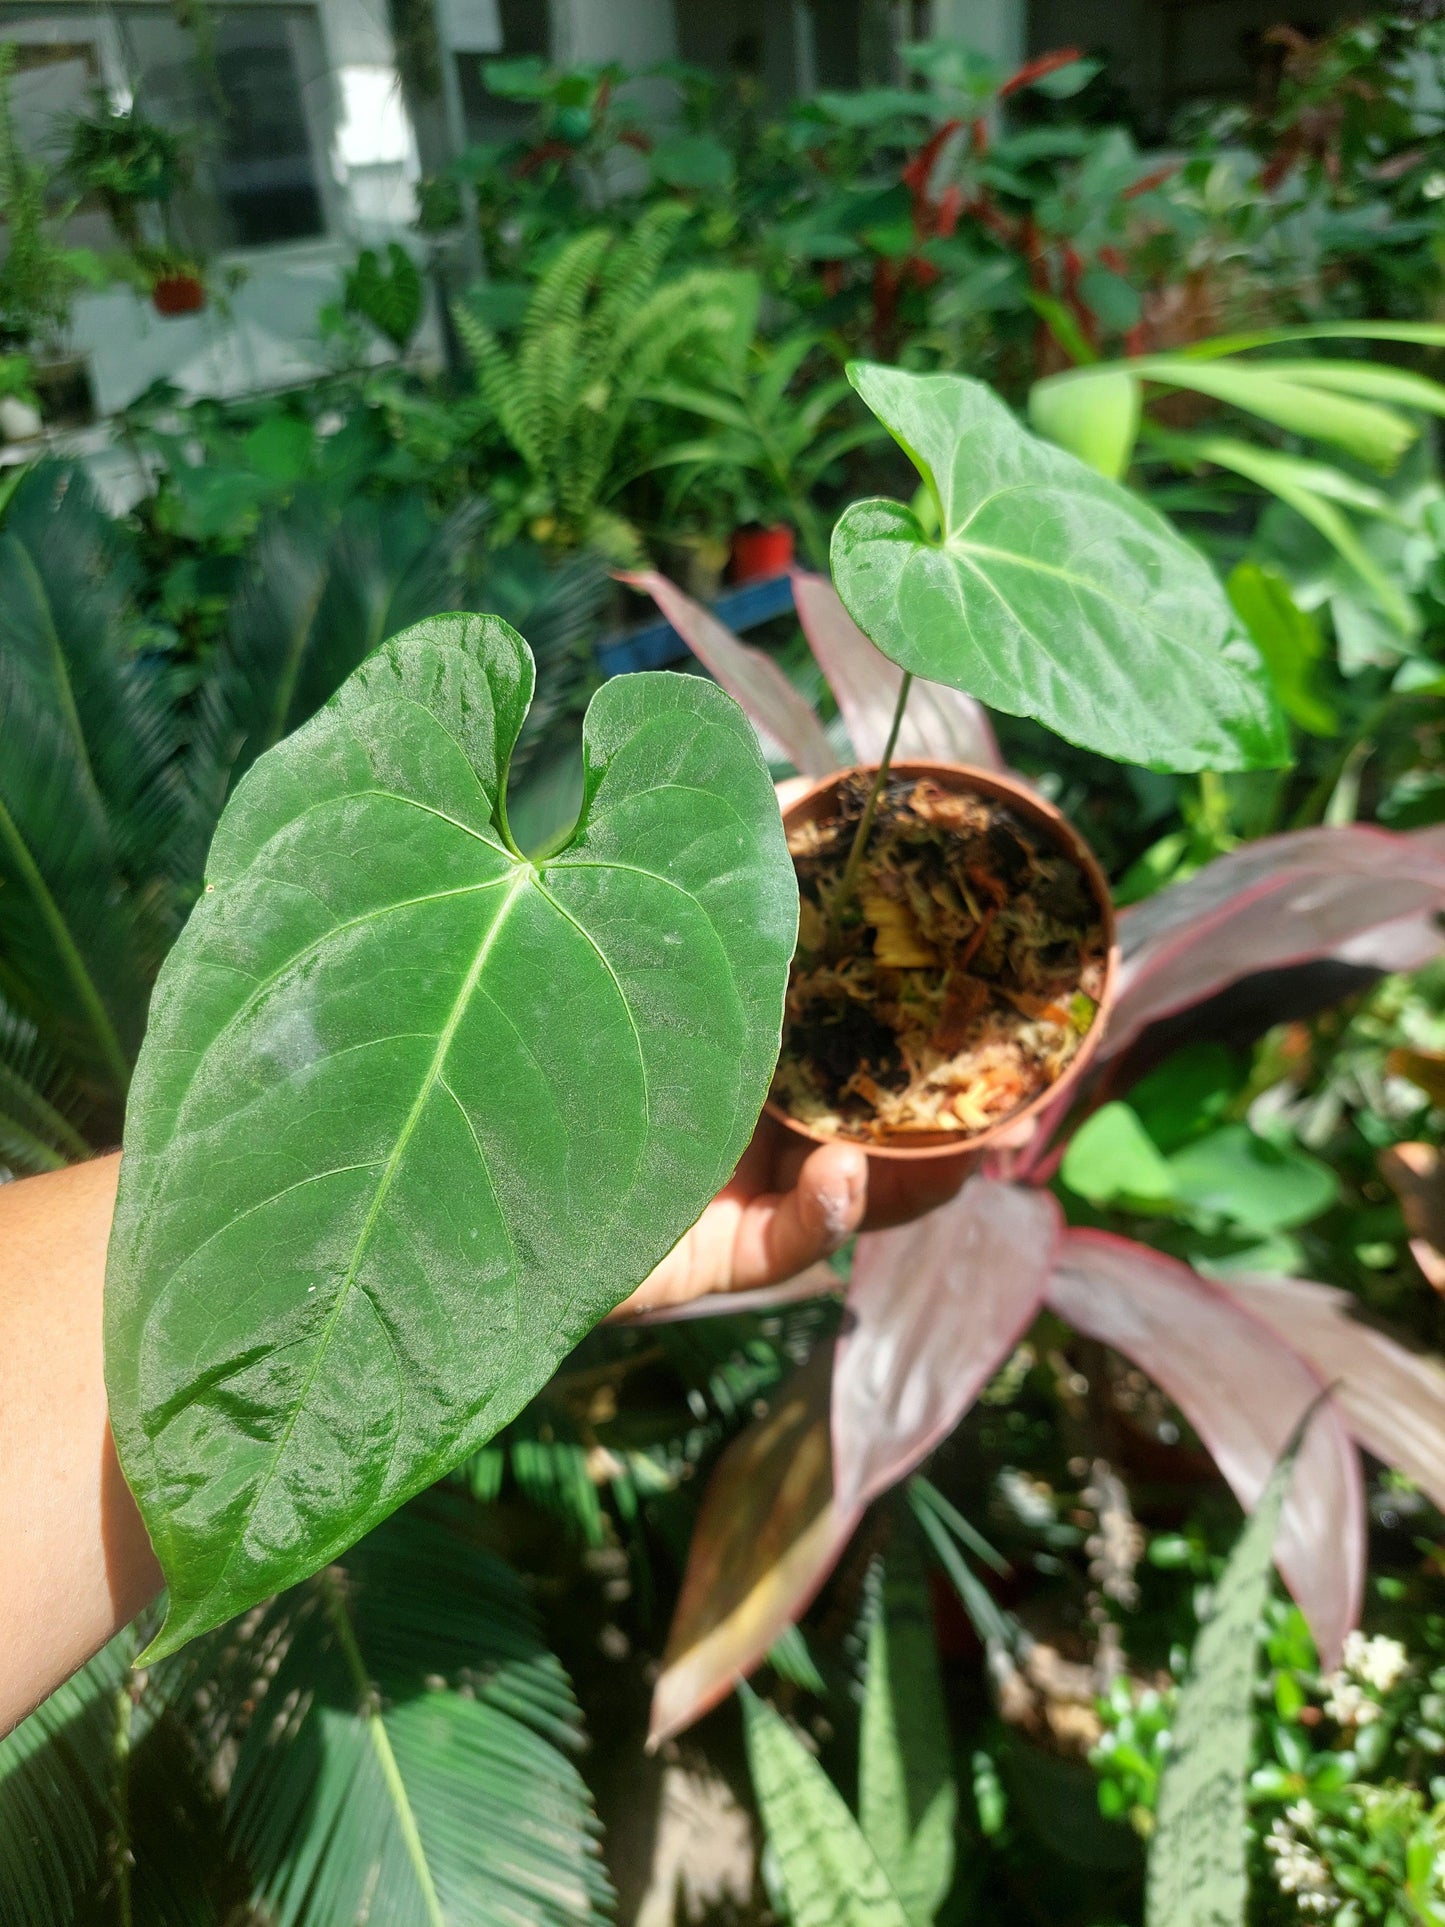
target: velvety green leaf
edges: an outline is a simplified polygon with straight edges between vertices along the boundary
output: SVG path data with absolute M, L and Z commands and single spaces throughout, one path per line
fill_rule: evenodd
M 1297 605 L 1285 580 L 1277 571 L 1244 562 L 1232 571 L 1227 583 L 1231 602 L 1249 631 L 1269 669 L 1280 704 L 1292 721 L 1312 734 L 1328 737 L 1337 733 L 1339 724 L 1333 709 L 1311 688 L 1315 665 L 1325 651 L 1316 619 Z
M 865 1836 L 820 1764 L 776 1711 L 744 1686 L 742 1692 L 749 1764 L 763 1822 L 780 1868 L 793 1927 L 912 1927 L 912 1923 Z
M 1054 376 L 1034 384 L 1028 402 L 1030 421 L 1039 432 L 1112 480 L 1120 480 L 1129 467 L 1138 433 L 1141 414 L 1141 385 L 1123 369 L 1104 369 Z
M 865 1836 L 915 1927 L 930 1927 L 952 1884 L 957 1791 L 926 1577 L 906 1515 L 900 1514 L 870 1631 L 859 1747 L 859 1819 Z
M 937 503 L 941 533 L 932 540 L 909 507 L 880 499 L 856 503 L 839 520 L 831 545 L 834 581 L 851 614 L 876 645 L 908 671 L 964 689 L 995 708 L 1036 718 L 1071 741 L 1129 762 L 1170 769 L 1272 767 L 1287 759 L 1285 734 L 1264 667 L 1206 561 L 1145 504 L 1065 451 L 1030 436 L 985 385 L 950 375 L 914 376 L 867 363 L 850 369 L 856 388 L 916 463 Z
M 1196 1643 L 1190 1677 L 1181 1693 L 1172 1728 L 1173 1746 L 1161 1783 L 1146 1886 L 1146 1927 L 1244 1927 L 1248 1899 L 1246 1782 L 1251 1750 L 1253 1689 L 1261 1622 L 1270 1584 L 1273 1547 L 1295 1455 L 1290 1451 L 1276 1470 L 1236 1545 L 1216 1590 L 1213 1609 Z
M 170 1585 L 159 1653 L 313 1570 L 495 1432 L 545 1380 L 561 1356 L 658 1263 L 730 1174 L 752 1131 L 776 1057 L 797 894 L 766 769 L 742 712 L 701 679 L 661 674 L 616 678 L 596 695 L 584 726 L 584 813 L 564 850 L 533 865 L 509 848 L 500 790 L 533 685 L 527 646 L 498 618 L 437 617 L 396 638 L 356 671 L 321 713 L 256 763 L 230 801 L 213 844 L 206 893 L 161 974 L 131 1102 L 107 1284 L 107 1377 L 118 1448 Z

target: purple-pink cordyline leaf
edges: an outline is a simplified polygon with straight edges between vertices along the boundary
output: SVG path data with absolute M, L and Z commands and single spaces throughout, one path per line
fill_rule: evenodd
M 1373 1456 L 1409 1475 L 1438 1507 L 1445 1509 L 1445 1363 L 1411 1350 L 1362 1318 L 1356 1300 L 1346 1291 L 1292 1278 L 1256 1275 L 1229 1279 L 1229 1291 L 1308 1360 L 1331 1389 L 1348 1431 Z
M 951 1432 L 1030 1325 L 1042 1302 L 1063 1229 L 1052 1197 L 976 1176 L 948 1204 L 909 1225 L 860 1237 L 855 1251 L 843 1334 L 838 1343 L 833 1380 L 832 1421 L 836 1495 L 840 1504 L 858 1508 L 911 1473 L 927 1454 Z
M 858 1522 L 858 1510 L 840 1507 L 834 1496 L 828 1421 L 831 1347 L 821 1347 L 775 1396 L 769 1411 L 732 1442 L 714 1470 L 694 1526 L 682 1588 L 652 1702 L 648 1740 L 651 1749 L 700 1718 L 755 1669 L 788 1626 L 803 1613 L 839 1559 Z
M 721 621 L 657 571 L 623 574 L 620 579 L 651 595 L 668 621 L 719 684 L 736 700 L 752 722 L 802 773 L 813 778 L 828 775 L 840 764 L 818 716 L 767 654 L 740 641 Z
M 1252 1510 L 1299 1420 L 1320 1396 L 1327 1379 L 1274 1327 L 1222 1285 L 1133 1241 L 1096 1231 L 1069 1231 L 1047 1290 L 1048 1305 L 1073 1328 L 1126 1356 L 1142 1369 L 1188 1418 L 1243 1506 Z M 1357 1623 L 1362 1598 L 1366 1549 L 1363 1482 L 1357 1455 L 1335 1404 L 1327 1398 L 1313 1417 L 1300 1450 L 1277 1542 L 1277 1565 L 1310 1623 L 1325 1668 L 1336 1666 L 1346 1633 Z
M 794 599 L 805 637 L 836 699 L 858 759 L 863 764 L 876 763 L 884 751 L 903 671 L 882 654 L 852 619 L 826 576 L 795 569 L 792 573 Z M 1004 766 L 987 712 L 970 695 L 919 678 L 913 684 L 895 752 L 900 761 L 912 758 L 958 762 L 994 770 Z
M 1445 835 L 1438 829 L 1399 835 L 1367 824 L 1305 830 L 1262 840 L 1219 858 L 1193 876 L 1124 912 L 1119 925 L 1122 960 L 1117 995 L 1100 1059 L 1114 1058 L 1133 1043 L 1146 1026 L 1214 995 L 1241 978 L 1324 957 L 1374 965 L 1382 955 L 1420 963 L 1427 934 L 1422 920 L 1445 907 Z

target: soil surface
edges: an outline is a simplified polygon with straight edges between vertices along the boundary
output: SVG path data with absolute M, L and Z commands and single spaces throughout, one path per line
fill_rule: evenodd
M 961 1141 L 1004 1122 L 1056 1081 L 1077 1052 L 1095 1018 L 1106 969 L 1105 935 L 1090 879 L 1071 854 L 1023 814 L 990 797 L 949 793 L 928 779 L 894 778 L 880 800 L 857 890 L 833 935 L 827 923 L 871 779 L 865 773 L 844 785 L 837 816 L 788 834 L 801 894 L 800 935 L 788 991 L 782 1053 L 773 1093 L 776 1102 L 814 1129 L 867 1144 L 956 1135 Z

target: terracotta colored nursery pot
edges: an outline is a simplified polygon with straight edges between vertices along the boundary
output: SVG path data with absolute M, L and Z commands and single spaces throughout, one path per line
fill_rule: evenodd
M 732 580 L 739 583 L 775 576 L 787 570 L 794 558 L 794 531 L 784 523 L 769 527 L 748 526 L 738 529 L 733 535 L 731 548 Z
M 158 313 L 167 317 L 175 317 L 202 311 L 206 304 L 206 291 L 203 283 L 197 276 L 186 273 L 175 273 L 158 277 L 151 289 L 152 302 Z
M 1115 920 L 1107 880 L 1092 851 L 1062 814 L 1021 780 L 999 773 L 953 763 L 921 760 L 894 762 L 890 775 L 905 779 L 931 779 L 940 789 L 957 794 L 974 794 L 999 800 L 1077 862 L 1096 900 L 1106 948 L 1104 979 L 1093 1022 L 1061 1076 L 1001 1122 L 978 1132 L 909 1133 L 906 1142 L 861 1144 L 869 1159 L 937 1164 L 951 1160 L 956 1176 L 966 1175 L 988 1150 L 1016 1142 L 1020 1128 L 1078 1083 L 1102 1040 L 1115 995 L 1119 960 Z M 839 790 L 847 779 L 860 773 L 872 778 L 875 769 L 839 771 L 810 785 L 783 812 L 784 829 L 790 832 L 805 823 L 825 821 L 837 812 Z M 815 1143 L 852 1142 L 799 1121 L 770 1096 L 766 1111 L 792 1132 Z

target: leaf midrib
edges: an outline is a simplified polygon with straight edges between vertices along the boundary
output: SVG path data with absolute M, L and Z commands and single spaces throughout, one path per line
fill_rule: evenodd
M 354 1247 L 352 1257 L 315 1348 L 313 1358 L 284 1429 L 271 1456 L 270 1466 L 246 1509 L 244 1523 L 249 1525 L 280 1467 L 294 1429 L 304 1411 L 336 1325 L 349 1299 L 358 1271 L 393 1180 L 432 1093 L 441 1079 L 447 1056 L 487 960 L 519 894 L 533 875 L 530 866 L 520 867 L 509 890 L 482 939 L 441 1032 L 428 1069 L 384 1167 Z M 223 1565 L 207 1594 L 214 1595 L 223 1586 L 245 1526 L 235 1534 Z

